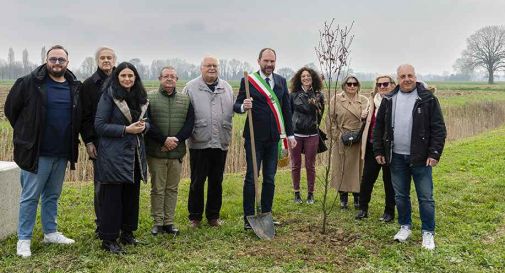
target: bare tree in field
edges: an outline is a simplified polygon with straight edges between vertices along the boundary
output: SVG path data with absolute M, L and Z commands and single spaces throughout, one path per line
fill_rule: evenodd
M 23 73 L 29 73 L 30 69 L 31 71 L 31 66 L 29 60 L 29 55 L 27 49 L 25 48 L 22 53 Z
M 41 49 L 41 56 L 40 54 L 41 60 L 41 64 L 44 64 L 45 63 L 46 55 L 46 49 L 44 45 Z
M 10 47 L 8 53 L 8 62 L 9 78 L 12 79 L 14 78 L 14 73 L 13 73 L 15 61 L 15 55 L 14 51 L 12 47 Z
M 296 72 L 292 69 L 288 67 L 284 67 L 277 70 L 277 73 L 282 76 L 288 80 L 292 79 L 291 78 L 295 73 Z
M 92 75 L 95 71 L 96 65 L 95 60 L 93 57 L 89 56 L 85 58 L 81 65 L 79 69 L 79 73 L 82 78 L 86 78 Z
M 457 64 L 467 66 L 460 69 L 463 70 L 470 70 L 472 71 L 476 68 L 482 68 L 486 70 L 488 74 L 488 84 L 494 84 L 494 73 L 500 70 L 505 70 L 505 26 L 487 26 L 480 29 L 470 36 L 467 40 L 467 48 L 463 51 L 461 59 L 458 59 Z
M 338 82 L 341 75 L 345 70 L 345 68 L 348 64 L 350 49 L 354 36 L 351 32 L 354 22 L 349 26 L 334 25 L 334 18 L 329 22 L 325 22 L 322 28 L 319 32 L 319 41 L 315 49 L 323 79 L 324 84 L 328 97 L 328 102 L 327 113 L 331 113 L 334 106 L 331 102 L 331 98 L 338 92 Z M 328 216 L 335 206 L 337 200 L 338 194 L 331 201 L 329 194 L 331 178 L 331 174 L 330 170 L 332 161 L 331 155 L 327 154 L 326 166 L 322 177 L 318 175 L 318 180 L 323 182 L 324 190 L 322 205 L 323 222 L 322 223 L 322 234 L 326 233 Z M 331 152 L 333 145 L 337 145 L 335 140 L 338 133 L 332 129 L 334 126 L 327 126 L 328 144 L 328 151 Z M 327 124 L 332 124 L 336 122 L 331 115 L 327 115 Z

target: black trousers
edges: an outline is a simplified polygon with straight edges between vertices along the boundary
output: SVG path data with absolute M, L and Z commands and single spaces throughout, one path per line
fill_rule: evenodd
M 188 203 L 189 219 L 201 221 L 204 210 L 204 190 L 205 182 L 208 177 L 207 200 L 205 207 L 205 215 L 208 220 L 218 219 L 220 216 L 220 211 L 222 204 L 222 184 L 227 152 L 220 149 L 209 148 L 207 149 L 190 149 L 190 159 L 191 179 Z
M 384 184 L 385 196 L 385 207 L 384 212 L 394 216 L 395 212 L 395 196 L 394 191 L 391 180 L 391 175 L 389 167 L 378 164 L 374 156 L 372 144 L 368 142 L 366 148 L 363 175 L 360 187 L 360 209 L 368 211 L 368 206 L 370 201 L 374 185 L 382 167 L 382 176 Z
M 99 235 L 102 240 L 116 240 L 119 236 L 120 232 L 132 232 L 138 229 L 139 204 L 140 184 L 140 174 L 138 170 L 136 170 L 134 179 L 135 183 L 101 184 L 99 193 L 100 211 L 100 216 Z

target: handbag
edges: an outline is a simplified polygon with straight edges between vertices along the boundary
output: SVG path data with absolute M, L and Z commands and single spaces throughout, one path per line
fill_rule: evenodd
M 353 131 L 343 132 L 341 135 L 341 139 L 344 145 L 349 146 L 350 146 L 361 141 L 361 137 L 363 132 L 365 123 L 363 123 L 359 131 Z
M 319 141 L 318 146 L 317 153 L 321 153 L 326 151 L 328 150 L 327 146 L 325 142 L 327 139 L 327 135 L 325 132 L 318 128 Z

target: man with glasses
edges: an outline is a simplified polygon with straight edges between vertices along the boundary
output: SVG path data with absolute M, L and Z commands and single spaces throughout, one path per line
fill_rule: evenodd
M 98 138 L 94 128 L 94 123 L 98 102 L 102 93 L 101 88 L 107 78 L 114 70 L 116 62 L 116 54 L 111 48 L 105 47 L 99 47 L 95 54 L 95 60 L 98 66 L 96 72 L 83 82 L 81 95 L 83 112 L 83 140 L 86 145 L 86 150 L 88 155 L 93 162 L 95 177 L 96 177 L 97 168 L 95 168 L 96 160 L 97 156 Z M 101 184 L 94 180 L 94 204 L 96 229 L 95 230 L 96 235 L 98 236 L 100 219 L 99 212 L 99 203 L 98 198 Z
M 373 146 L 375 158 L 380 165 L 390 165 L 391 177 L 394 190 L 400 229 L 393 239 L 400 242 L 406 241 L 411 234 L 412 227 L 410 194 L 411 178 L 413 179 L 419 204 L 420 217 L 422 224 L 422 247 L 432 251 L 435 247 L 434 237 L 435 225 L 435 204 L 433 196 L 433 187 L 432 168 L 438 164 L 444 147 L 446 135 L 446 129 L 438 99 L 417 80 L 414 67 L 408 64 L 398 66 L 397 73 L 399 85 L 389 94 L 385 95 L 377 114 L 376 124 L 373 135 Z
M 61 193 L 67 162 L 70 161 L 70 168 L 74 170 L 78 155 L 78 133 L 80 129 L 81 115 L 79 92 L 81 85 L 72 72 L 67 69 L 68 63 L 68 52 L 61 45 L 56 45 L 47 50 L 46 63 L 37 68 L 30 74 L 18 79 L 10 90 L 5 103 L 5 114 L 14 130 L 13 136 L 14 148 L 14 160 L 22 170 L 20 175 L 22 189 L 20 203 L 18 231 L 17 254 L 22 257 L 31 257 L 31 241 L 39 199 L 41 199 L 41 215 L 42 229 L 44 233 L 43 243 L 71 244 L 75 242 L 57 231 L 57 214 L 58 200 Z
M 146 142 L 147 160 L 151 177 L 151 212 L 154 222 L 151 232 L 154 236 L 161 232 L 176 235 L 180 232 L 174 225 L 175 210 L 177 202 L 178 186 L 180 179 L 182 167 L 182 160 L 186 153 L 186 140 L 192 133 L 194 121 L 194 111 L 188 96 L 176 91 L 176 85 L 178 78 L 175 68 L 169 66 L 162 68 L 159 76 L 160 86 L 158 91 L 148 93 L 149 103 L 149 112 L 151 127 L 147 134 Z
M 205 213 L 209 226 L 218 227 L 223 223 L 220 219 L 220 211 L 222 203 L 222 183 L 227 153 L 231 139 L 233 108 L 233 94 L 232 87 L 225 81 L 219 78 L 219 63 L 216 57 L 208 56 L 202 60 L 200 68 L 201 75 L 187 83 L 182 93 L 189 94 L 195 113 L 194 131 L 188 141 L 190 156 L 191 182 L 188 203 L 190 226 L 194 228 L 199 227 L 204 213 L 204 188 L 205 182 L 208 178 L 207 201 L 205 208 Z

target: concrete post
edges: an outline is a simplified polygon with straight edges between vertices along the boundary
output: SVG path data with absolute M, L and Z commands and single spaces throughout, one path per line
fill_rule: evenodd
M 14 162 L 0 161 L 0 240 L 1 240 L 12 234 L 16 233 L 17 229 L 19 209 L 19 203 L 21 191 L 20 180 L 20 169 Z

